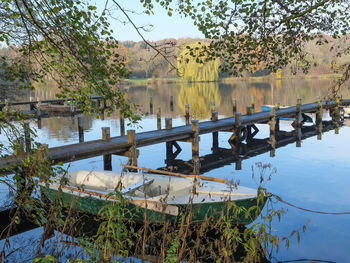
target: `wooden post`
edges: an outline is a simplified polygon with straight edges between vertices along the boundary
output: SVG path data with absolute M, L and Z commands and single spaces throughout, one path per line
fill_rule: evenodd
M 25 150 L 28 154 L 31 150 L 31 146 L 30 129 L 29 122 L 25 122 L 24 125 L 24 130 L 25 146 Z
M 317 140 L 321 140 L 322 138 L 322 114 L 323 112 L 322 101 L 319 96 L 318 98 L 317 96 L 317 100 L 318 108 L 316 112 L 316 128 L 318 133 L 317 136 Z
M 275 129 L 277 133 L 280 129 L 280 118 L 276 118 L 275 116 L 275 122 L 276 124 Z M 280 102 L 276 102 L 278 103 L 275 103 L 275 113 L 276 115 L 276 111 L 280 110 Z
M 235 170 L 242 170 L 242 159 L 238 156 L 236 161 L 235 164 Z
M 240 125 L 241 127 L 241 113 L 240 112 L 236 112 L 235 115 L 235 126 L 237 129 Z
M 239 128 L 241 125 L 241 114 L 240 112 L 236 112 L 235 115 L 235 125 L 233 131 L 233 133 L 229 140 L 229 142 L 232 148 L 234 148 L 236 150 L 240 143 L 239 136 Z
M 100 108 L 101 106 L 101 102 L 99 98 L 97 101 L 97 107 Z
M 251 98 L 251 113 L 254 113 L 255 111 L 255 98 L 253 95 Z
M 130 144 L 129 152 L 128 157 L 130 165 L 135 166 L 137 166 L 137 163 L 138 151 L 136 147 L 136 134 L 135 130 L 128 130 L 127 133 L 127 140 L 128 144 Z
M 340 116 L 339 107 L 340 101 L 339 97 L 336 97 L 336 106 L 334 108 L 334 112 L 333 123 L 334 123 L 336 127 L 335 128 L 335 134 L 339 134 L 339 126 Z
M 81 116 L 79 116 L 78 119 L 78 131 L 79 139 L 79 143 L 84 142 L 84 133 L 83 124 L 83 120 Z
M 125 122 L 124 117 L 121 111 L 120 114 L 120 136 L 125 136 Z
M 150 100 L 150 114 L 153 114 L 153 99 L 151 95 Z
M 104 170 L 112 171 L 112 155 L 110 154 L 106 154 L 108 155 L 103 155 L 104 166 Z M 102 140 L 105 141 L 109 141 L 110 139 L 110 127 L 102 127 Z
M 38 129 L 41 129 L 42 127 L 42 122 L 41 118 L 38 118 L 37 121 L 37 125 Z
M 190 113 L 189 106 L 190 108 L 189 104 L 186 104 L 185 107 L 185 111 L 186 125 L 189 125 L 190 121 L 189 122 L 190 117 Z
M 251 106 L 248 106 L 246 107 L 247 115 L 251 115 L 253 111 Z
M 166 142 L 166 165 L 169 166 L 173 164 L 174 157 L 173 156 L 173 142 Z M 165 118 L 165 126 L 166 130 L 171 130 L 172 128 L 172 118 Z
M 232 105 L 233 115 L 235 115 L 237 111 L 237 103 L 235 98 L 233 98 L 232 101 Z
M 102 110 L 101 108 L 100 115 L 99 116 L 101 120 L 104 120 L 105 118 L 105 108 L 103 108 Z
M 40 110 L 41 106 L 41 102 L 40 98 L 36 99 L 38 100 L 37 106 L 36 113 L 38 119 L 41 119 L 41 108 Z
M 158 107 L 157 112 L 157 129 L 160 130 L 161 128 L 161 109 L 162 108 Z
M 170 111 L 173 112 L 174 110 L 174 97 L 172 96 L 170 96 Z
M 199 142 L 200 138 L 199 137 L 199 133 L 198 120 L 193 120 L 191 121 L 192 139 L 192 154 L 193 170 L 193 174 L 199 174 L 200 169 L 199 152 Z
M 212 135 L 213 139 L 212 146 L 212 150 L 214 151 L 218 149 L 218 132 L 213 132 Z M 216 111 L 212 111 L 211 120 L 213 121 L 217 121 L 218 119 L 218 112 Z
M 107 108 L 107 104 L 105 98 L 103 101 L 103 109 L 106 109 Z
M 30 110 L 33 111 L 36 109 L 34 101 L 33 103 L 30 103 Z M 34 97 L 30 96 L 30 102 L 32 102 L 33 98 Z
M 297 102 L 296 107 L 297 111 L 296 120 L 296 125 L 295 127 L 297 139 L 296 143 L 296 147 L 301 147 L 301 132 L 302 120 L 301 103 L 301 99 L 298 99 Z
M 275 149 L 276 145 L 276 135 L 275 131 L 276 125 L 276 119 L 275 108 L 270 108 L 270 118 L 269 123 L 270 133 L 269 144 L 270 144 L 272 149 Z
M 172 129 L 172 118 L 165 118 L 165 126 L 167 130 L 168 130 Z

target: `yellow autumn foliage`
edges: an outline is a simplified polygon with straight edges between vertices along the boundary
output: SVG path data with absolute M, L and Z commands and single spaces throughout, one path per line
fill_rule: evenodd
M 178 95 L 178 105 L 183 116 L 185 113 L 185 105 L 188 104 L 190 105 L 190 114 L 191 118 L 200 119 L 208 118 L 211 114 L 210 110 L 211 104 L 213 101 L 217 107 L 220 105 L 221 98 L 219 90 L 219 86 L 218 83 L 209 82 L 211 83 L 202 83 L 182 84 L 181 89 Z
M 208 44 L 197 42 L 189 45 L 192 49 L 192 51 L 186 48 L 183 49 L 180 55 L 177 60 L 179 70 L 181 77 L 190 82 L 203 82 L 218 81 L 220 60 L 218 59 L 206 61 L 205 48 Z

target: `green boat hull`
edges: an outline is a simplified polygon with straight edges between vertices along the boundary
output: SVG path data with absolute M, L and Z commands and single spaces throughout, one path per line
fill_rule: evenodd
M 153 223 L 166 222 L 176 223 L 188 218 L 191 223 L 202 222 L 206 220 L 213 223 L 221 219 L 225 218 L 229 220 L 233 223 L 246 225 L 254 221 L 260 213 L 265 203 L 266 198 L 257 205 L 257 198 L 248 198 L 250 199 L 245 199 L 227 202 L 215 202 L 195 204 L 171 204 L 178 207 L 179 211 L 179 215 L 176 216 L 143 208 L 135 205 L 129 202 L 124 202 L 122 208 L 124 219 L 130 219 L 134 221 L 142 221 L 147 219 L 147 221 Z M 83 197 L 51 189 L 47 187 L 43 187 L 43 191 L 48 199 L 53 202 L 55 200 L 60 199 L 64 207 L 71 207 L 79 211 L 94 215 L 98 215 L 100 210 L 107 205 L 120 205 L 120 202 L 112 201 L 104 199 L 89 197 Z

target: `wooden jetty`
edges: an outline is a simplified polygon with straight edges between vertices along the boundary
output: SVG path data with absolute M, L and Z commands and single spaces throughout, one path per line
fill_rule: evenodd
M 0 103 L 0 110 L 2 111 L 5 107 L 29 105 L 29 110 L 21 110 L 17 112 L 13 112 L 10 114 L 15 116 L 19 113 L 25 119 L 45 118 L 53 116 L 67 116 L 74 115 L 82 113 L 82 111 L 78 111 L 75 106 L 71 105 L 66 105 L 70 102 L 76 101 L 70 97 L 66 99 L 56 99 L 40 100 L 40 99 L 28 101 L 10 102 L 7 101 Z M 98 96 L 94 96 L 90 98 L 96 101 L 98 107 L 101 107 L 101 101 L 104 109 L 106 108 L 106 102 L 102 97 Z
M 350 100 L 336 100 L 328 101 L 319 101 L 315 103 L 306 104 L 302 105 L 299 99 L 296 106 L 280 109 L 277 104 L 275 108 L 271 108 L 270 112 L 256 112 L 251 105 L 246 115 L 241 115 L 241 113 L 234 113 L 234 117 L 218 119 L 218 113 L 213 109 L 211 121 L 198 122 L 197 120 L 192 120 L 190 124 L 177 127 L 172 127 L 172 119 L 166 118 L 166 128 L 147 132 L 136 133 L 134 130 L 128 130 L 126 136 L 110 137 L 110 131 L 108 127 L 103 129 L 102 139 L 57 147 L 49 148 L 48 153 L 53 163 L 74 161 L 101 155 L 104 155 L 105 169 L 111 169 L 111 154 L 127 156 L 131 165 L 137 166 L 138 150 L 136 148 L 166 142 L 167 158 L 173 158 L 173 146 L 179 151 L 182 150 L 176 141 L 182 141 L 192 143 L 192 172 L 197 175 L 200 171 L 199 148 L 200 134 L 213 133 L 213 143 L 214 149 L 218 144 L 217 132 L 233 132 L 229 141 L 231 146 L 235 150 L 245 140 L 252 140 L 258 131 L 255 125 L 257 123 L 268 123 L 270 128 L 269 145 L 275 149 L 278 138 L 275 134 L 279 132 L 279 118 L 294 116 L 296 120 L 292 123 L 295 130 L 295 137 L 298 138 L 297 143 L 302 139 L 302 133 L 301 129 L 303 125 L 302 117 L 302 113 L 316 113 L 316 124 L 314 129 L 318 131 L 318 134 L 322 134 L 322 113 L 323 109 L 330 110 L 334 124 L 339 126 L 340 112 L 340 106 L 350 105 Z M 26 153 L 15 155 L 0 159 L 0 170 L 10 165 L 17 165 L 31 152 L 27 150 Z M 186 113 L 186 123 L 189 123 L 189 117 Z
M 76 101 L 72 98 L 68 98 L 64 99 L 54 99 L 40 100 L 40 99 L 28 101 L 7 102 L 4 102 L 0 103 L 0 109 L 1 109 L 6 106 L 13 106 L 26 105 L 30 105 L 31 109 L 31 110 L 37 106 L 37 105 L 42 103 L 53 104 L 59 104 L 63 105 L 65 102 L 70 101 Z M 100 101 L 104 100 L 103 99 L 101 96 L 94 96 L 90 98 L 93 100 Z

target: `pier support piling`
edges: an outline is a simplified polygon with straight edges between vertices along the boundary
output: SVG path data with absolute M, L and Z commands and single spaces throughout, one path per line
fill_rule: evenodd
M 335 134 L 339 134 L 339 128 L 340 114 L 339 107 L 340 101 L 339 97 L 336 97 L 335 102 L 336 100 L 336 104 L 335 107 L 331 110 L 331 114 L 333 122 L 333 123 L 336 127 L 335 130 Z
M 273 157 L 275 156 L 276 140 L 276 119 L 275 108 L 270 108 L 270 113 L 269 128 L 270 132 L 269 143 L 271 147 L 272 148 L 270 152 L 270 156 Z
M 28 154 L 31 150 L 31 146 L 30 129 L 29 122 L 25 122 L 24 125 L 24 132 L 25 146 L 25 150 Z
M 296 143 L 296 147 L 301 147 L 301 139 L 302 133 L 301 135 L 302 119 L 302 115 L 301 106 L 302 104 L 301 99 L 299 99 L 297 100 L 296 109 L 297 109 L 296 120 L 292 123 L 294 124 L 293 126 L 295 129 L 297 139 Z
M 171 142 L 166 142 L 166 162 L 165 162 L 167 166 L 171 166 L 172 165 L 174 160 L 173 149 L 173 142 L 169 141 Z M 172 118 L 165 118 L 165 126 L 166 130 L 168 130 L 172 129 Z
M 241 126 L 241 114 L 240 112 L 236 112 L 235 115 L 235 127 L 234 127 L 232 136 L 229 139 L 229 143 L 234 150 L 236 150 L 241 142 L 242 141 L 245 139 L 246 139 L 247 132 L 246 131 L 246 127 Z
M 192 156 L 193 170 L 193 174 L 199 174 L 200 169 L 199 150 L 199 143 L 200 139 L 199 134 L 198 120 L 192 120 L 191 123 L 191 129 L 192 133 L 191 137 L 192 145 Z
M 248 106 L 247 105 L 246 110 L 247 115 L 252 115 L 253 111 L 253 110 L 251 106 Z
M 161 128 L 161 109 L 162 108 L 158 107 L 157 112 L 157 129 L 160 130 Z
M 213 132 L 212 135 L 213 140 L 212 145 L 212 151 L 213 151 L 217 150 L 219 145 L 218 140 L 218 132 Z M 214 110 L 213 109 L 211 117 L 211 121 L 217 121 L 218 119 L 218 112 Z
M 36 114 L 38 119 L 41 119 L 41 102 L 40 98 L 36 99 L 38 100 L 37 105 Z
M 319 96 L 318 98 L 317 96 L 317 101 L 318 107 L 316 113 L 316 129 L 318 133 L 317 136 L 317 140 L 321 140 L 322 138 L 322 114 L 323 112 L 322 101 Z
M 103 155 L 104 166 L 104 170 L 112 171 L 112 155 L 110 154 L 105 154 L 107 155 Z M 105 141 L 109 141 L 110 139 L 110 127 L 102 127 L 102 140 Z
M 235 163 L 235 170 L 242 170 L 242 159 L 238 157 L 237 158 L 237 159 Z
M 83 123 L 83 119 L 80 115 L 78 118 L 78 131 L 79 139 L 79 143 L 84 142 L 84 134 Z
M 120 136 L 125 136 L 125 120 L 123 115 L 121 111 L 120 113 Z
M 251 113 L 255 113 L 255 98 L 253 95 L 251 98 Z
M 136 134 L 135 130 L 128 130 L 127 133 L 127 141 L 130 146 L 129 150 L 127 155 L 128 155 L 129 160 L 129 164 L 133 166 L 137 166 L 137 160 L 139 153 L 139 152 L 136 147 Z
M 280 130 L 280 118 L 277 118 L 276 116 L 275 121 L 275 125 L 276 123 L 275 128 L 276 132 L 279 132 Z M 276 102 L 278 103 L 275 103 L 275 114 L 276 112 L 276 111 L 280 110 L 280 102 Z
M 237 103 L 236 98 L 233 98 L 232 101 L 232 107 L 233 115 L 235 115 L 237 111 Z

